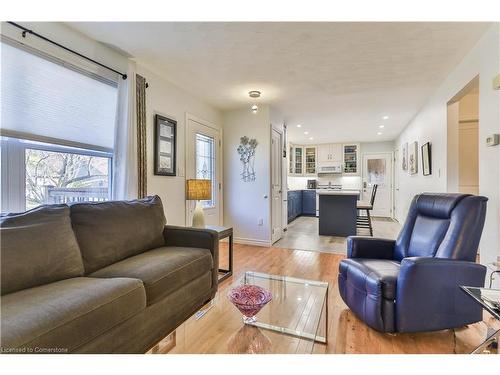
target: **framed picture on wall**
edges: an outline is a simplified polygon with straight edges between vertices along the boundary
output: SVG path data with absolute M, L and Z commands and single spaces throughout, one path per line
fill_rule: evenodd
M 409 173 L 413 175 L 414 174 L 418 173 L 418 142 L 415 141 L 410 144 L 409 150 L 408 163 Z
M 402 169 L 403 171 L 407 171 L 408 167 L 408 143 L 404 142 L 402 146 L 402 155 L 401 159 L 402 163 Z
M 171 176 L 176 176 L 176 130 L 177 122 L 173 120 L 157 114 L 155 116 L 155 133 L 154 156 L 154 175 Z
M 431 148 L 431 144 L 428 142 L 421 147 L 422 161 L 422 171 L 424 176 L 431 175 L 432 173 L 432 169 Z

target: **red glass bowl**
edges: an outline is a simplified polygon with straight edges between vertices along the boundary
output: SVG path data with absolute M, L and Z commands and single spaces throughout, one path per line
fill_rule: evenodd
M 228 296 L 229 299 L 233 304 L 243 315 L 243 319 L 245 323 L 252 323 L 256 321 L 256 315 L 272 298 L 271 292 L 259 286 L 247 284 L 236 287 L 229 291 Z

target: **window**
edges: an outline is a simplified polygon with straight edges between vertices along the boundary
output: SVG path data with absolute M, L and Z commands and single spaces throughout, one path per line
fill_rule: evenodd
M 208 179 L 212 181 L 212 200 L 203 201 L 203 207 L 210 208 L 215 206 L 214 194 L 215 194 L 215 165 L 215 143 L 214 138 L 201 134 L 196 133 L 196 179 Z
M 2 212 L 18 212 L 33 208 L 41 204 L 108 200 L 111 196 L 111 184 L 115 121 L 118 91 L 116 82 L 101 77 L 37 52 L 2 42 L 1 67 L 1 98 L 2 102 L 1 121 L 2 128 L 1 147 L 1 180 Z

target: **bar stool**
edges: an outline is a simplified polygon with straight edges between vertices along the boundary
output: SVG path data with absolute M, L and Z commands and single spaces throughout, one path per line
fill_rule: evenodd
M 358 213 L 357 218 L 356 227 L 362 229 L 369 229 L 370 236 L 374 237 L 373 236 L 373 230 L 371 217 L 370 212 L 373 208 L 374 203 L 378 186 L 377 184 L 373 184 L 371 195 L 370 202 L 366 202 L 360 201 L 357 202 L 357 207 Z M 358 214 L 361 210 L 366 212 L 366 216 Z

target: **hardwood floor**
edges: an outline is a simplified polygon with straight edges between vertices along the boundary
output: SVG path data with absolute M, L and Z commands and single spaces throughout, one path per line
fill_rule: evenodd
M 219 288 L 220 297 L 224 298 L 232 283 L 246 271 L 257 271 L 274 274 L 326 281 L 331 285 L 328 302 L 329 313 L 328 330 L 328 345 L 316 344 L 314 353 L 347 353 L 351 354 L 372 353 L 468 353 L 481 342 L 486 333 L 487 327 L 483 321 L 460 329 L 418 334 L 383 334 L 371 329 L 353 315 L 343 302 L 338 292 L 337 279 L 339 261 L 345 257 L 341 254 L 274 248 L 268 248 L 235 244 L 234 248 L 235 270 L 234 275 L 223 282 Z M 171 351 L 175 353 L 196 353 L 201 352 L 214 353 L 231 353 L 227 342 L 214 340 L 211 345 L 200 348 L 202 338 L 195 340 L 192 347 L 186 344 Z M 205 319 L 203 337 L 216 337 L 225 318 L 216 311 L 211 314 L 209 310 L 202 319 Z M 221 263 L 227 262 L 225 244 L 221 244 Z M 485 317 L 489 325 L 496 322 L 489 315 Z M 166 352 L 161 347 L 156 352 Z
M 290 249 L 306 250 L 345 254 L 346 252 L 346 237 L 323 236 L 318 234 L 318 218 L 315 217 L 301 216 L 289 224 L 287 230 L 282 238 L 274 244 L 274 247 Z M 400 224 L 390 219 L 380 218 L 373 218 L 373 226 L 374 236 L 378 237 L 395 239 L 401 228 Z M 369 230 L 359 229 L 359 235 L 367 235 Z

